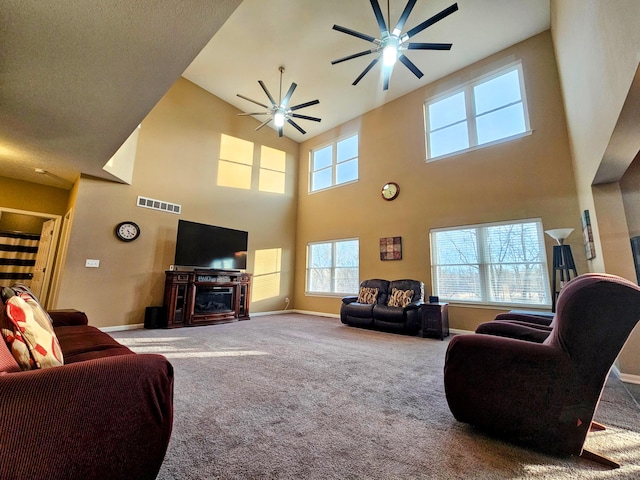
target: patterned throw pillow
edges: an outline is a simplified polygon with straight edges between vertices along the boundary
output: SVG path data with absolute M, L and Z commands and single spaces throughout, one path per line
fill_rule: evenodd
M 400 290 L 392 287 L 391 295 L 389 297 L 387 305 L 391 307 L 404 307 L 408 305 L 412 300 L 414 294 L 413 290 Z
M 357 303 L 366 304 L 374 304 L 376 303 L 379 290 L 378 288 L 364 287 L 360 287 L 358 296 Z
M 20 366 L 22 370 L 37 369 L 63 365 L 63 355 L 57 338 L 48 315 L 31 295 L 24 293 L 7 298 L 5 306 L 0 317 L 0 329 L 9 349 Z

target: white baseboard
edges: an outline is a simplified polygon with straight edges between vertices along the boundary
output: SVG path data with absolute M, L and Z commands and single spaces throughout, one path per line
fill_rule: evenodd
M 144 323 L 139 324 L 122 325 L 118 326 L 102 327 L 98 329 L 106 333 L 110 332 L 121 331 L 129 330 L 140 329 L 144 328 Z
M 288 312 L 303 314 L 319 316 L 325 317 L 336 318 L 340 318 L 340 314 L 335 314 L 323 312 L 318 312 L 302 310 L 292 309 L 294 310 L 288 310 Z
M 620 380 L 626 383 L 635 384 L 636 384 L 640 385 L 640 376 L 638 375 L 629 374 L 621 373 L 620 371 L 619 376 Z
M 459 334 L 474 334 L 475 332 L 467 330 L 458 329 L 454 329 L 450 328 L 450 333 Z

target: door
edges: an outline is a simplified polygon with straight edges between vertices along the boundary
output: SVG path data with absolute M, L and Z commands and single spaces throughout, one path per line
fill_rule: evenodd
M 55 225 L 55 220 L 51 219 L 43 223 L 40 239 L 38 246 L 31 284 L 30 288 L 34 295 L 44 304 L 46 291 L 43 288 L 46 282 L 45 281 L 48 277 L 49 259 L 51 252 L 51 247 L 53 243 L 53 237 Z

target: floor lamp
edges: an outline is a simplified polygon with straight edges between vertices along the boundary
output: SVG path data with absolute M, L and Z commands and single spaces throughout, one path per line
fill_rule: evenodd
M 552 312 L 556 312 L 556 306 L 557 298 L 564 284 L 577 276 L 577 272 L 572 254 L 570 245 L 565 245 L 564 242 L 574 229 L 572 228 L 556 229 L 544 231 L 551 237 L 557 241 L 558 245 L 553 245 L 553 273 L 552 296 Z

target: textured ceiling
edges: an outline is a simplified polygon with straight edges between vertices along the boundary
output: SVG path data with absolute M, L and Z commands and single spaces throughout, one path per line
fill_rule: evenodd
M 173 0 L 109 0 L 100 2 L 69 0 L 0 0 L 0 44 L 2 48 L 0 67 L 0 175 L 68 189 L 80 173 L 104 178 L 113 179 L 102 167 L 171 86 L 238 5 L 241 0 L 192 0 L 181 2 Z M 47 174 L 35 174 L 34 168 L 45 169 Z
M 356 87 L 351 84 L 373 57 L 363 57 L 332 66 L 329 61 L 369 48 L 369 43 L 331 29 L 334 23 L 378 37 L 379 32 L 369 0 L 186 0 L 107 0 L 99 3 L 70 0 L 0 0 L 0 42 L 2 49 L 0 68 L 0 175 L 68 189 L 80 173 L 114 180 L 102 167 L 182 73 L 188 79 L 244 111 L 255 111 L 255 105 L 237 97 L 238 93 L 261 102 L 268 101 L 257 81 L 262 79 L 275 97 L 279 89 L 279 66 L 285 66 L 283 90 L 293 82 L 299 84 L 291 100 L 295 104 L 319 98 L 320 104 L 298 112 L 322 118 L 320 124 L 302 120 L 298 123 L 308 132 L 304 137 L 287 124 L 284 134 L 299 142 L 549 28 L 549 0 L 458 0 L 459 11 L 415 36 L 412 41 L 453 43 L 452 51 L 411 51 L 406 54 L 425 74 L 420 81 L 401 64 L 395 67 L 388 92 L 383 92 L 379 79 L 379 67 L 372 69 Z M 454 3 L 448 0 L 418 0 L 406 26 L 405 31 Z M 382 10 L 395 23 L 407 1 L 403 0 L 381 1 Z M 34 174 L 34 168 L 46 170 L 46 174 Z

